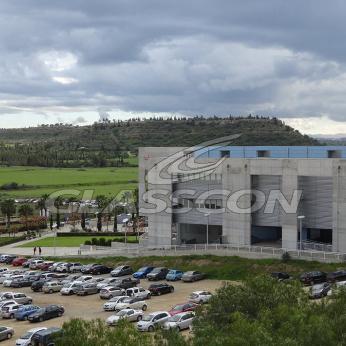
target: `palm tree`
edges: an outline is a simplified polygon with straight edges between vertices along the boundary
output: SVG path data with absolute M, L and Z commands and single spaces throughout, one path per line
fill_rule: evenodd
M 47 219 L 47 208 L 46 204 L 48 199 L 49 199 L 49 195 L 47 194 L 43 194 L 39 200 L 38 203 L 38 207 L 42 213 L 42 210 L 44 210 L 44 215 Z
M 32 207 L 28 204 L 24 204 L 20 206 L 18 212 L 20 216 L 24 218 L 25 222 L 25 228 L 27 232 L 28 230 L 28 217 L 33 215 L 34 211 Z
M 0 207 L 2 213 L 6 218 L 6 227 L 8 232 L 10 233 L 11 217 L 12 215 L 16 213 L 16 208 L 15 201 L 12 199 L 6 199 L 1 202 Z
M 54 205 L 57 211 L 56 215 L 56 219 L 57 229 L 60 229 L 60 208 L 63 204 L 63 200 L 61 196 L 59 196 L 55 199 L 54 204 Z

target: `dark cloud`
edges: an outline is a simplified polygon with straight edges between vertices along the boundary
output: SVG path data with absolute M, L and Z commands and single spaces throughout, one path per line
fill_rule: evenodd
M 291 1 L 265 0 L 261 1 L 203 0 L 178 1 L 146 0 L 99 0 L 50 1 L 40 0 L 3 0 L 0 4 L 0 115 L 26 111 L 48 114 L 58 109 L 65 114 L 71 113 L 71 122 L 75 121 L 75 110 L 110 112 L 116 109 L 132 112 L 172 112 L 188 114 L 235 114 L 258 113 L 288 117 L 325 116 L 337 120 L 345 120 L 346 103 L 344 96 L 346 89 L 346 49 L 343 42 L 346 25 L 344 18 L 346 2 L 337 0 L 331 4 L 321 0 Z

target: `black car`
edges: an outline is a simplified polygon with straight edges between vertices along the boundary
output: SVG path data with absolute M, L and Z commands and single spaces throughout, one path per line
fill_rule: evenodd
M 327 278 L 327 274 L 325 272 L 317 271 L 311 271 L 313 272 L 308 272 L 304 273 L 300 276 L 300 280 L 303 284 L 308 285 L 312 285 L 314 284 L 326 282 Z
M 17 256 L 15 255 L 10 255 L 6 257 L 3 263 L 7 264 L 11 264 L 16 257 L 17 259 Z
M 276 279 L 280 281 L 282 281 L 290 279 L 290 275 L 288 273 L 284 272 L 272 272 L 271 275 L 271 277 Z
M 32 337 L 32 342 L 33 346 L 52 346 L 54 345 L 54 341 L 57 341 L 57 338 L 62 337 L 63 337 L 63 330 L 60 328 L 52 327 L 47 329 L 36 332 Z
M 94 263 L 93 264 L 89 264 L 85 265 L 82 266 L 81 271 L 84 274 L 91 274 L 91 270 L 94 266 L 98 266 L 98 264 Z
M 28 320 L 31 322 L 42 322 L 42 321 L 57 317 L 61 317 L 65 311 L 63 306 L 54 305 L 50 305 L 48 306 L 40 309 L 28 316 Z
M 121 288 L 126 289 L 130 288 L 135 287 L 140 283 L 140 280 L 139 279 L 131 278 L 123 278 L 125 279 L 120 279 L 116 281 L 116 282 L 112 284 L 113 286 Z
M 166 278 L 166 276 L 169 271 L 170 270 L 164 267 L 156 267 L 158 268 L 154 268 L 148 275 L 147 273 L 147 279 L 150 281 L 162 280 Z
M 98 275 L 103 274 L 107 274 L 111 272 L 112 270 L 113 269 L 104 265 L 94 265 L 96 266 L 92 266 L 89 272 L 89 274 Z
M 342 281 L 346 281 L 346 270 L 341 270 L 333 272 L 327 274 L 327 281 L 333 283 Z
M 152 295 L 159 295 L 163 294 L 172 293 L 174 292 L 174 287 L 168 284 L 164 283 L 160 284 L 153 284 L 149 286 L 148 290 L 150 291 Z

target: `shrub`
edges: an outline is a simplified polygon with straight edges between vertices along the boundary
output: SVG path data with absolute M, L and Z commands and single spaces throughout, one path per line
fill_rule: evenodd
M 94 245 L 98 245 L 98 243 L 99 243 L 97 238 L 92 238 L 91 242 L 93 246 Z
M 285 263 L 291 260 L 291 256 L 287 251 L 283 253 L 282 256 L 282 261 Z
M 106 246 L 106 239 L 104 238 L 100 238 L 98 242 L 99 244 L 99 246 Z
M 106 246 L 112 247 L 111 246 L 112 240 L 110 239 L 109 238 L 106 242 Z
M 92 245 L 92 242 L 89 240 L 88 240 L 84 242 L 84 245 Z

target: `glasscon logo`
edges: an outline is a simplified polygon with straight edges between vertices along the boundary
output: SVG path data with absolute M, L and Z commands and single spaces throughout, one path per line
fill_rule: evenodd
M 200 191 L 191 184 L 183 184 L 177 189 L 172 189 L 173 183 L 188 183 L 202 178 L 207 185 L 207 180 L 211 181 L 214 174 L 218 168 L 227 158 L 217 154 L 218 158 L 208 156 L 210 152 L 219 152 L 233 141 L 242 135 L 237 134 L 208 141 L 192 147 L 181 150 L 154 164 L 147 171 L 144 178 L 146 187 L 140 201 L 140 214 L 147 215 L 161 213 L 168 213 L 181 214 L 190 212 L 192 209 L 203 214 L 218 214 L 228 212 L 243 214 L 253 213 L 260 210 L 265 214 L 271 214 L 277 211 L 275 207 L 277 202 L 285 214 L 293 214 L 297 212 L 302 194 L 302 190 L 294 190 L 290 196 L 285 196 L 280 189 L 264 192 L 257 189 L 247 189 L 232 191 L 222 188 L 220 183 L 220 188 Z M 150 156 L 146 153 L 143 158 L 147 163 Z

